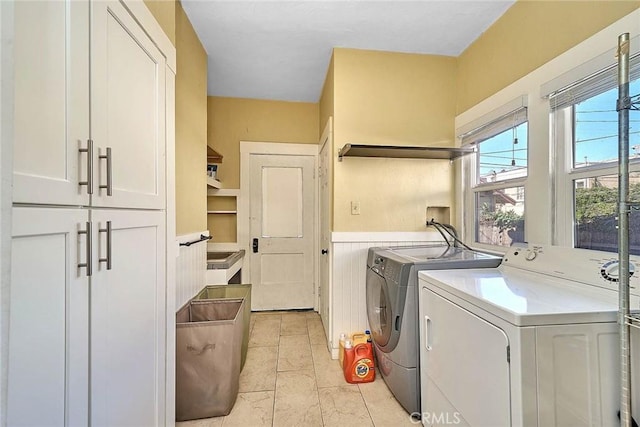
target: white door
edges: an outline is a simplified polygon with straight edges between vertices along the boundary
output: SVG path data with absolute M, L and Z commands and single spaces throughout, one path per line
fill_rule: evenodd
M 314 205 L 314 180 L 315 156 L 277 155 L 250 155 L 250 234 L 252 241 L 250 256 L 251 279 L 253 284 L 252 305 L 255 310 L 310 308 L 314 308 L 314 218 L 316 209 Z
M 15 124 L 13 202 L 29 203 L 75 205 L 89 205 L 88 186 L 78 184 L 87 180 L 88 153 L 78 151 L 87 148 L 89 133 L 89 1 L 16 1 L 15 8 L 14 120 Z
M 91 135 L 94 142 L 94 178 L 97 188 L 91 203 L 95 206 L 164 209 L 165 187 L 165 59 L 156 46 L 120 2 L 110 0 L 92 2 L 91 87 Z
M 319 216 L 320 224 L 320 256 L 319 267 L 320 271 L 319 298 L 319 312 L 328 337 L 330 334 L 330 326 L 329 322 L 330 318 L 330 286 L 331 254 L 329 253 L 331 246 L 331 222 L 332 218 L 331 199 L 332 178 L 331 173 L 331 162 L 332 158 L 331 154 L 333 145 L 332 140 L 332 119 L 330 118 L 327 124 L 320 141 L 321 149 L 319 157 L 319 181 L 320 192 L 319 196 L 320 202 Z
M 7 426 L 71 426 L 88 424 L 88 322 L 89 281 L 86 268 L 78 268 L 77 264 L 86 262 L 87 235 L 79 235 L 78 231 L 86 228 L 89 212 L 78 209 L 13 208 L 13 226 L 11 276 L 7 413 Z
M 442 421 L 438 414 L 449 414 L 448 416 L 459 418 L 462 425 L 479 426 L 511 426 L 510 395 L 510 369 L 508 352 L 509 342 L 504 331 L 431 291 L 423 287 L 420 292 L 420 353 L 427 357 L 421 357 L 421 368 L 422 412 L 439 419 L 431 420 L 433 425 L 448 424 Z
M 165 318 L 166 306 L 165 273 L 164 212 L 101 210 L 92 210 L 91 214 L 96 245 L 93 256 L 94 270 L 91 282 L 91 426 L 152 426 L 165 425 L 164 413 L 165 403 Z M 109 223 L 111 228 L 110 238 L 106 231 Z

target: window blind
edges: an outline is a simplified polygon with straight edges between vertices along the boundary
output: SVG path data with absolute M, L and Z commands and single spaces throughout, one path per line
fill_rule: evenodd
M 526 122 L 527 120 L 527 106 L 520 106 L 520 107 L 508 113 L 480 125 L 464 133 L 458 135 L 458 137 L 461 141 L 461 145 L 466 145 L 477 144 L 483 141 Z
M 608 91 L 617 86 L 617 69 L 616 64 L 612 64 L 593 74 L 568 85 L 547 95 L 550 99 L 551 111 L 562 109 L 581 102 Z M 630 81 L 640 78 L 640 54 L 636 54 L 630 58 Z

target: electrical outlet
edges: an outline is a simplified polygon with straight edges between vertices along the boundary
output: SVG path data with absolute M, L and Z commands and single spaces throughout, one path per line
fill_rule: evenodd
M 352 201 L 351 204 L 351 214 L 354 215 L 360 215 L 360 202 L 358 201 Z

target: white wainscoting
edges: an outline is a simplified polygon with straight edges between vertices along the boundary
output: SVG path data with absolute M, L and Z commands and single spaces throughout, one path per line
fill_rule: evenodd
M 206 285 L 206 272 L 207 242 L 200 242 L 187 246 L 179 246 L 178 255 L 176 262 L 176 311 L 198 292 Z M 202 234 L 208 236 L 208 231 L 200 232 L 176 237 L 176 246 L 182 243 L 198 240 Z
M 369 247 L 410 246 L 438 242 L 442 242 L 442 237 L 436 232 L 426 231 L 424 232 L 334 232 L 331 237 L 332 247 L 331 298 L 331 322 L 330 341 L 333 359 L 338 358 L 339 337 L 341 333 L 351 333 L 369 329 L 366 310 L 366 264 Z

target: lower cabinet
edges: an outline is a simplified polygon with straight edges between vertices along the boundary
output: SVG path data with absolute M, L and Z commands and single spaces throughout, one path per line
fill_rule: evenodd
M 13 211 L 12 261 L 10 311 L 7 424 L 12 426 L 115 425 L 165 425 L 165 359 L 166 337 L 165 217 L 163 211 L 141 211 L 15 207 Z

